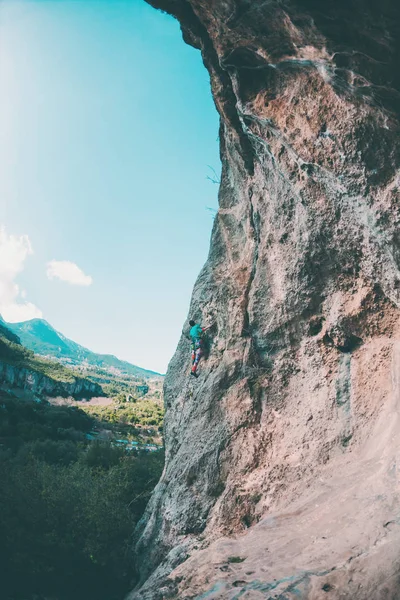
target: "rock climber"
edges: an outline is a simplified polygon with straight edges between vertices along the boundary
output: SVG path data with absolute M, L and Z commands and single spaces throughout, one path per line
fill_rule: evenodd
M 198 377 L 197 369 L 199 364 L 200 360 L 204 353 L 204 346 L 203 333 L 208 330 L 211 326 L 206 327 L 202 327 L 200 324 L 196 324 L 195 320 L 190 320 L 189 324 L 191 328 L 190 330 L 191 346 L 192 353 L 191 355 L 192 359 L 192 363 L 191 376 Z

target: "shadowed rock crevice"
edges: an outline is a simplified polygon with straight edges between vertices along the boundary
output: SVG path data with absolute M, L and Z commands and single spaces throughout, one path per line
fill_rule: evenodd
M 400 529 L 383 524 L 398 521 L 400 501 L 397 482 L 400 441 L 400 317 L 400 165 L 399 106 L 400 5 L 393 0 L 350 0 L 325 3 L 313 0 L 153 0 L 149 3 L 172 14 L 180 21 L 185 41 L 200 48 L 221 122 L 219 135 L 222 167 L 218 214 L 214 222 L 209 257 L 195 285 L 189 315 L 199 321 L 214 324 L 209 356 L 202 364 L 198 381 L 189 377 L 190 345 L 185 332 L 171 361 L 165 383 L 165 429 L 166 463 L 164 472 L 135 535 L 142 581 L 130 600 L 154 600 L 209 597 L 234 598 L 240 593 L 312 600 L 323 598 L 394 600 L 398 597 Z M 234 557 L 245 557 L 245 562 L 229 562 Z

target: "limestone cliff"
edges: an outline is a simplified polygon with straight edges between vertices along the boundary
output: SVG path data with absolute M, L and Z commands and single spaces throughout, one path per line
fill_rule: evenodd
M 0 387 L 9 391 L 16 390 L 24 390 L 36 395 L 52 397 L 60 396 L 64 397 L 69 396 L 76 398 L 91 398 L 97 396 L 103 396 L 104 393 L 100 385 L 87 379 L 71 376 L 69 381 L 58 380 L 48 376 L 38 370 L 27 367 L 14 365 L 0 360 Z
M 189 343 L 183 335 L 166 377 L 166 468 L 136 534 L 142 581 L 130 599 L 195 598 L 244 598 L 390 600 L 400 597 L 400 326 L 400 136 L 400 4 L 395 0 L 151 0 L 151 4 L 179 18 L 185 41 L 200 49 L 210 76 L 215 103 L 221 117 L 220 138 L 223 169 L 219 198 L 220 207 L 213 231 L 209 258 L 194 288 L 190 315 L 203 322 L 215 322 L 210 355 L 196 381 L 189 377 Z

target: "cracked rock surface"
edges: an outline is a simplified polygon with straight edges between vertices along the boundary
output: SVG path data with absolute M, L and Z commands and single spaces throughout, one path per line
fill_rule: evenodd
M 209 358 L 202 362 L 199 380 L 189 377 L 189 342 L 183 334 L 169 368 L 165 384 L 166 419 L 165 424 L 166 468 L 135 535 L 142 581 L 129 600 L 266 598 L 299 599 L 393 600 L 400 598 L 400 320 L 400 135 L 400 4 L 394 0 L 149 0 L 151 4 L 174 15 L 181 23 L 184 40 L 201 51 L 221 120 L 220 135 L 222 170 L 218 212 L 213 231 L 209 257 L 195 285 L 189 316 L 205 324 L 212 323 Z

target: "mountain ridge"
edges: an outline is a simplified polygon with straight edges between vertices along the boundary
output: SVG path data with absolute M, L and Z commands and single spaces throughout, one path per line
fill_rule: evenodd
M 148 379 L 158 377 L 162 377 L 162 374 L 132 364 L 127 361 L 122 360 L 111 354 L 107 354 L 97 353 L 73 341 L 57 330 L 46 320 L 38 318 L 23 322 L 15 323 L 8 323 L 0 315 L 0 323 L 7 327 L 12 333 L 20 338 L 22 344 L 37 354 L 44 356 L 49 356 L 62 362 L 81 363 L 86 362 L 90 365 L 105 369 L 116 369 L 124 373 Z
M 41 397 L 71 396 L 76 399 L 89 398 L 97 396 L 105 396 L 102 387 L 96 382 L 80 376 L 73 369 L 69 368 L 57 361 L 47 359 L 37 355 L 31 350 L 22 345 L 19 337 L 6 327 L 5 323 L 1 320 L 0 325 L 0 389 L 12 393 L 26 393 Z

